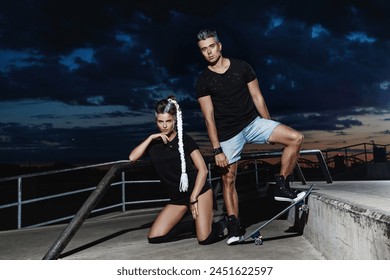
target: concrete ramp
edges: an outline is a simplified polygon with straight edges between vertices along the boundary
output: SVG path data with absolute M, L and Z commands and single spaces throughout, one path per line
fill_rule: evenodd
M 390 181 L 360 181 L 350 182 L 336 182 L 331 185 L 327 185 L 319 184 L 316 190 L 310 196 L 308 203 L 310 210 L 309 215 L 306 220 L 307 223 L 304 230 L 304 237 L 318 250 L 328 259 L 353 260 L 390 260 Z M 291 213 L 289 219 L 292 220 L 295 213 Z

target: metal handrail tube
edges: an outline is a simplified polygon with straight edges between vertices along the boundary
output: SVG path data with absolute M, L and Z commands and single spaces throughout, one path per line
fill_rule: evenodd
M 125 162 L 127 163 L 116 164 L 110 169 L 100 182 L 96 188 L 91 194 L 59 237 L 52 246 L 43 258 L 45 260 L 49 260 L 58 259 L 58 258 L 63 250 L 68 244 L 73 237 L 94 208 L 100 201 L 110 186 L 112 182 L 118 174 L 118 172 L 122 172 L 122 171 L 130 166 L 130 162 Z
M 126 205 L 133 205 L 145 203 L 158 202 L 167 202 L 171 200 L 169 199 L 154 199 L 152 200 L 144 200 L 132 201 L 126 202 Z
M 115 161 L 98 164 L 89 165 L 76 167 L 69 168 L 57 170 L 55 170 L 40 172 L 26 174 L 14 176 L 2 178 L 0 178 L 0 182 L 7 181 L 15 180 L 21 178 L 27 178 L 40 176 L 49 175 L 67 172 L 72 171 L 94 168 L 98 167 L 107 166 L 120 163 L 128 163 L 131 161 L 127 160 L 118 160 L 120 161 Z
M 138 180 L 134 181 L 126 181 L 124 182 L 130 184 L 143 183 L 157 183 L 161 181 L 159 180 Z
M 20 201 L 20 203 L 21 205 L 28 204 L 41 201 L 48 200 L 74 194 L 90 191 L 96 188 L 94 187 L 88 187 L 90 188 L 81 189 L 73 191 L 65 192 L 58 194 L 31 199 Z M 19 205 L 19 202 L 16 202 L 14 203 L 7 204 L 0 206 L 0 209 L 7 208 Z
M 27 204 L 41 201 L 48 200 L 53 199 L 51 198 L 56 198 L 69 195 L 80 193 L 90 191 L 95 189 L 95 187 L 89 187 L 91 188 L 87 188 L 74 191 L 64 192 L 60 194 L 58 194 L 42 197 L 31 199 L 25 200 L 20 203 L 22 204 Z
M 42 226 L 51 225 L 51 224 L 60 222 L 68 220 L 73 218 L 76 215 L 72 215 L 64 217 L 63 217 L 56 219 L 45 222 L 40 223 L 28 226 L 25 226 L 24 229 L 33 228 Z

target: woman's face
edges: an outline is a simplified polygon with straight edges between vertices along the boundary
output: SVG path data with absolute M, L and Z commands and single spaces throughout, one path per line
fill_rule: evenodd
M 156 122 L 159 129 L 162 134 L 169 135 L 174 129 L 175 124 L 175 120 L 174 118 L 171 114 L 167 113 L 161 113 L 156 115 Z

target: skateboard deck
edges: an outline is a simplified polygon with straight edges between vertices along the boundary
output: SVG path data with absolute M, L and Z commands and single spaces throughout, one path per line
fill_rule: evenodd
M 262 242 L 262 237 L 260 233 L 261 228 L 262 229 L 273 221 L 275 220 L 295 206 L 299 206 L 299 210 L 305 212 L 307 212 L 309 209 L 308 205 L 306 205 L 305 200 L 314 188 L 315 184 L 313 184 L 304 192 L 306 192 L 304 196 L 298 200 L 292 203 L 287 207 L 270 219 L 262 223 L 254 230 L 247 235 L 242 237 L 241 238 L 237 243 L 241 243 L 249 239 L 250 238 L 254 239 L 256 245 L 260 245 L 264 242 Z

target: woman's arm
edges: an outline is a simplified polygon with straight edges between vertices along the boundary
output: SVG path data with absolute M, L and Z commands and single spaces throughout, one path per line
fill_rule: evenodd
M 207 178 L 208 170 L 204 160 L 203 157 L 198 149 L 195 149 L 190 155 L 198 172 L 197 173 L 197 174 L 193 191 L 190 197 L 191 201 L 195 201 L 197 198 L 205 183 Z
M 203 157 L 198 149 L 195 149 L 190 155 L 195 166 L 198 172 L 196 178 L 194 188 L 190 196 L 190 203 L 193 202 L 197 201 L 199 195 L 205 183 L 207 178 L 208 170 L 204 160 Z M 195 219 L 198 215 L 198 203 L 194 203 L 190 205 L 194 211 L 192 211 L 193 213 L 193 218 Z
M 151 135 L 135 148 L 133 149 L 129 155 L 129 160 L 134 162 L 140 158 L 142 156 L 149 145 L 153 140 L 158 138 L 161 137 L 165 144 L 166 142 L 167 144 L 168 138 L 165 134 L 161 133 L 156 133 L 158 134 L 153 134 Z

